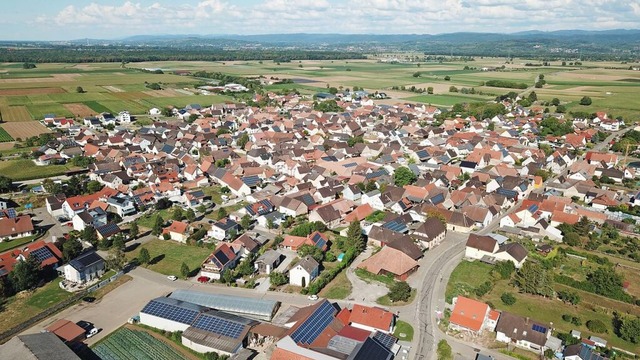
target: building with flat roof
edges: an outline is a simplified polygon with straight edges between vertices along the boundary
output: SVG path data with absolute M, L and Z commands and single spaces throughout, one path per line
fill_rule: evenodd
M 169 295 L 169 298 L 188 302 L 202 306 L 257 320 L 270 321 L 280 307 L 280 302 L 269 300 L 219 294 L 214 294 L 184 289 L 177 289 Z

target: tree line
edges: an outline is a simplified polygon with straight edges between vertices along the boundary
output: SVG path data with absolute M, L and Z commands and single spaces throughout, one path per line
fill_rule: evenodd
M 27 49 L 0 48 L 0 62 L 37 63 L 59 62 L 66 63 L 126 62 L 165 61 L 221 61 L 272 60 L 285 58 L 291 60 L 332 60 L 355 59 L 366 59 L 365 55 L 355 52 L 271 49 L 251 50 L 228 50 L 216 48 L 212 49 L 180 49 L 165 47 L 161 47 L 149 49 L 132 48 L 121 46 L 97 47 L 57 46 L 47 48 Z

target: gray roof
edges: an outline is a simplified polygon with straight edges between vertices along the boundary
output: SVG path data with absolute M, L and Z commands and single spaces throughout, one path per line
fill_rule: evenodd
M 283 255 L 279 252 L 271 249 L 266 251 L 266 252 L 256 259 L 256 262 L 261 261 L 259 262 L 263 262 L 267 264 L 272 264 L 276 262 Z
M 312 273 L 319 265 L 317 261 L 312 257 L 308 255 L 300 261 L 297 265 L 297 266 L 301 266 L 303 269 L 309 273 Z
M 0 347 L 0 351 L 3 359 L 10 360 L 77 360 L 81 359 L 54 334 L 50 332 L 42 333 L 16 336 Z
M 276 301 L 251 298 L 219 294 L 213 294 L 184 289 L 177 289 L 168 296 L 172 299 L 180 300 L 215 309 L 256 319 L 266 319 L 270 320 L 280 304 Z
M 75 269 L 80 272 L 84 271 L 84 269 L 88 267 L 97 263 L 104 262 L 104 260 L 94 251 L 89 251 L 77 257 L 68 263 Z

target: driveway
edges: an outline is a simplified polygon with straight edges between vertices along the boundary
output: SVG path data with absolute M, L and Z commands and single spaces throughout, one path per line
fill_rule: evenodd
M 386 286 L 376 281 L 372 281 L 371 283 L 366 282 L 356 275 L 355 270 L 357 266 L 372 255 L 373 251 L 373 247 L 368 246 L 361 254 L 356 257 L 352 263 L 347 269 L 346 275 L 352 286 L 352 291 L 348 300 L 352 300 L 362 304 L 376 304 L 377 299 L 387 294 L 389 290 Z
M 74 228 L 62 225 L 53 217 L 47 212 L 46 207 L 41 207 L 39 208 L 35 208 L 27 212 L 27 213 L 31 214 L 35 225 L 45 231 L 49 231 L 49 238 L 52 236 L 59 238 L 73 229 Z
M 297 257 L 296 252 L 292 251 L 280 249 L 279 252 L 283 253 L 285 258 L 275 270 L 282 273 L 286 273 L 287 270 L 292 261 Z M 267 275 L 267 277 L 261 280 L 259 286 L 255 288 L 255 291 L 264 293 L 267 292 L 270 286 L 270 279 Z

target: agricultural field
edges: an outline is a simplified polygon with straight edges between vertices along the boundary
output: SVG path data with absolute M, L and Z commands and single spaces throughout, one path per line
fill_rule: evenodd
M 31 121 L 32 118 L 29 112 L 25 106 L 0 106 L 0 113 L 4 122 L 18 122 Z
M 14 140 L 11 136 L 4 128 L 0 126 L 0 143 L 6 142 L 10 142 Z
M 132 330 L 126 327 L 118 330 L 108 336 L 91 349 L 101 360 L 125 360 L 130 359 L 147 360 L 180 360 L 185 358 L 184 354 L 176 349 L 172 346 L 144 331 Z
M 20 139 L 24 140 L 30 137 L 37 136 L 41 134 L 50 132 L 50 130 L 39 122 L 37 121 L 29 121 L 27 122 L 14 122 L 2 124 L 1 126 L 12 138 L 16 139 Z
M 17 160 L 10 160 L 0 161 L 0 174 L 8 177 L 15 181 L 20 181 L 55 176 L 62 175 L 66 172 L 74 168 L 68 165 L 59 165 L 37 166 L 32 160 L 24 159 L 19 159 Z

